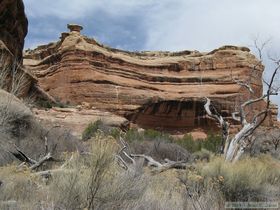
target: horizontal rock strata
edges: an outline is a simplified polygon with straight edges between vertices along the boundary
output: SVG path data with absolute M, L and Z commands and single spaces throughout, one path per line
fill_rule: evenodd
M 197 127 L 215 128 L 216 124 L 205 116 L 203 97 L 210 97 L 224 116 L 230 118 L 230 114 L 243 102 L 250 97 L 246 88 L 237 84 L 236 80 L 250 82 L 254 91 L 254 97 L 262 96 L 262 77 L 263 67 L 255 57 L 250 53 L 248 48 L 231 46 L 225 46 L 207 53 L 203 53 L 196 51 L 168 52 L 129 52 L 106 47 L 87 37 L 80 34 L 82 28 L 69 26 L 70 33 L 62 33 L 61 38 L 58 42 L 48 44 L 26 52 L 24 56 L 24 64 L 38 79 L 39 86 L 51 96 L 61 102 L 75 105 L 86 102 L 98 109 L 109 111 L 122 116 L 145 128 L 154 128 L 166 130 L 183 129 L 190 129 Z M 266 103 L 262 102 L 257 105 L 250 107 L 249 117 L 262 108 Z M 275 117 L 274 113 L 266 123 L 272 122 Z

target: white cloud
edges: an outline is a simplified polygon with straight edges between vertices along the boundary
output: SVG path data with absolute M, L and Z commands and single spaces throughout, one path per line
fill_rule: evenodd
M 32 17 L 39 17 L 54 16 L 63 19 L 73 19 L 86 17 L 88 15 L 95 12 L 95 11 L 102 10 L 113 16 L 119 16 L 128 15 L 134 12 L 139 8 L 151 5 L 156 1 L 152 0 L 141 0 L 143 1 L 135 0 L 70 0 L 58 0 L 54 1 L 46 0 L 24 0 L 26 7 L 27 13 Z
M 176 6 L 170 9 L 167 4 L 164 8 L 159 8 L 149 20 L 147 24 L 148 38 L 145 48 L 154 49 L 179 50 L 186 49 L 194 49 L 207 51 L 225 44 L 246 45 L 250 44 L 252 36 L 260 35 L 263 37 L 273 37 L 276 41 L 280 43 L 280 31 L 277 25 L 280 18 L 279 7 L 280 9 L 280 1 L 276 0 L 236 0 L 232 1 L 226 0 L 189 0 L 187 1 L 178 1 Z M 167 3 L 171 4 L 171 0 Z
M 23 0 L 26 6 L 26 10 L 29 17 L 38 19 L 43 17 L 60 18 L 60 19 L 73 20 L 90 16 L 98 11 L 103 11 L 105 15 L 112 16 L 116 18 L 134 16 L 138 16 L 142 19 L 143 25 L 143 33 L 146 33 L 148 39 L 146 41 L 143 48 L 147 49 L 170 50 L 195 49 L 202 50 L 210 50 L 225 44 L 242 44 L 248 45 L 252 36 L 260 35 L 263 37 L 273 37 L 275 42 L 280 43 L 280 33 L 278 20 L 280 19 L 280 15 L 279 11 L 280 5 L 280 0 L 185 0 L 58 0 L 54 1 L 46 0 Z

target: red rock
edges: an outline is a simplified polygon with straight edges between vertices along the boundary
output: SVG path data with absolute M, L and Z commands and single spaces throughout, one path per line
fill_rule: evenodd
M 234 80 L 250 81 L 257 97 L 262 96 L 262 77 L 263 67 L 255 57 L 247 47 L 225 46 L 208 53 L 202 53 L 195 51 L 169 52 L 129 52 L 111 48 L 101 45 L 94 40 L 80 34 L 81 27 L 77 27 L 68 33 L 62 33 L 61 39 L 57 42 L 41 46 L 24 54 L 24 65 L 38 78 L 39 86 L 51 96 L 64 103 L 69 103 L 75 105 L 86 102 L 98 109 L 108 111 L 123 116 L 144 128 L 153 128 L 172 131 L 177 130 L 191 130 L 198 127 L 206 128 L 208 130 L 217 129 L 217 124 L 205 116 L 203 97 L 209 97 L 225 117 L 230 117 L 235 108 L 250 97 L 245 88 L 239 86 Z M 256 112 L 260 110 L 266 105 L 263 101 L 249 108 L 249 119 Z M 275 120 L 277 112 L 274 111 L 265 123 L 270 126 Z M 251 71 L 255 67 L 254 75 Z

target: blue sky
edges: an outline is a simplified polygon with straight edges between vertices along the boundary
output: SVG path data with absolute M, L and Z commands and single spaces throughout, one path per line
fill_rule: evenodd
M 271 40 L 265 52 L 274 57 L 280 58 L 280 30 L 279 26 L 280 14 L 280 0 L 57 0 L 53 1 L 47 0 L 23 0 L 25 4 L 25 8 L 29 21 L 29 32 L 26 38 L 25 48 L 33 48 L 41 44 L 45 44 L 53 41 L 57 41 L 61 32 L 67 31 L 66 27 L 67 23 L 78 23 L 84 26 L 83 34 L 94 38 L 100 42 L 109 46 L 133 51 L 150 50 L 166 50 L 170 51 L 189 50 L 209 51 L 227 44 L 235 45 L 252 46 L 254 38 L 258 38 L 260 43 L 269 39 Z M 265 77 L 269 77 L 272 67 L 266 59 L 265 63 L 268 67 L 265 73 Z M 273 98 L 280 106 L 280 96 Z

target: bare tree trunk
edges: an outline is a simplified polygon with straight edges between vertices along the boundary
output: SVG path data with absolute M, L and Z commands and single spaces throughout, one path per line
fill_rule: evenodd
M 267 86 L 266 94 L 260 97 L 256 98 L 251 98 L 240 105 L 238 112 L 232 113 L 232 118 L 240 123 L 242 127 L 241 130 L 230 139 L 229 136 L 229 130 L 230 124 L 224 120 L 221 114 L 211 105 L 211 101 L 208 97 L 204 106 L 207 113 L 210 117 L 218 122 L 221 128 L 222 132 L 222 143 L 221 150 L 224 154 L 225 160 L 230 162 L 234 162 L 238 160 L 249 146 L 254 143 L 255 139 L 250 140 L 253 133 L 265 120 L 267 116 L 270 111 L 270 95 L 278 95 L 279 88 L 274 87 L 274 81 L 280 67 L 280 59 L 275 59 L 269 58 L 275 64 L 275 68 L 269 82 L 263 81 Z M 266 107 L 262 110 L 255 114 L 249 123 L 246 118 L 245 108 L 251 105 L 259 102 L 266 100 Z M 258 66 L 262 65 L 262 51 L 265 46 L 267 42 L 263 43 L 260 48 L 255 39 L 255 46 L 259 54 L 260 61 L 252 68 L 252 74 L 255 72 Z M 251 83 L 250 79 L 246 82 L 234 79 L 235 82 L 241 86 L 247 89 L 251 97 L 254 92 L 253 88 L 251 87 Z
M 206 111 L 209 116 L 219 122 L 219 124 L 222 130 L 222 140 L 225 144 L 221 148 L 224 152 L 225 160 L 231 162 L 237 161 L 242 155 L 247 148 L 253 143 L 249 141 L 249 138 L 258 127 L 263 123 L 267 116 L 270 109 L 270 95 L 277 95 L 277 93 L 273 92 L 272 89 L 273 82 L 277 72 L 280 67 L 279 65 L 274 71 L 266 94 L 256 99 L 251 99 L 243 103 L 240 107 L 240 112 L 232 114 L 234 120 L 240 121 L 242 128 L 232 139 L 229 139 L 229 123 L 225 121 L 221 115 L 217 111 L 213 106 L 211 108 L 211 102 L 209 98 L 206 98 L 206 102 L 204 106 Z M 266 99 L 266 105 L 265 109 L 256 114 L 250 122 L 247 121 L 245 113 L 245 107 L 252 104 L 263 100 Z M 237 116 L 239 113 L 240 117 Z

